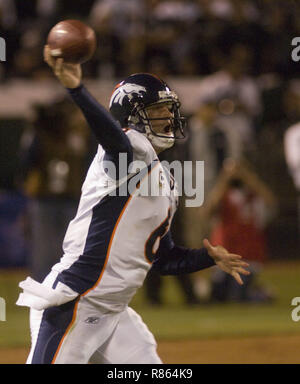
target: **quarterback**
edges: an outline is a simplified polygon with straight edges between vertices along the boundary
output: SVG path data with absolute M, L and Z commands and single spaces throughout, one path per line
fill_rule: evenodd
M 131 75 L 116 86 L 111 96 L 109 112 L 92 97 L 83 84 L 80 64 L 65 64 L 62 59 L 53 59 L 46 45 L 44 53 L 45 60 L 83 113 L 99 144 L 97 152 L 86 176 L 76 216 L 69 224 L 63 243 L 63 256 L 41 284 L 29 277 L 19 285 L 23 290 L 16 304 L 30 307 L 31 350 L 27 360 L 27 364 L 110 363 L 119 364 L 140 363 L 157 364 L 161 362 L 156 350 L 155 339 L 140 317 L 128 304 L 143 282 L 149 269 L 153 268 L 161 274 L 170 275 L 193 272 L 216 265 L 242 284 L 241 274 L 248 275 L 247 266 L 240 255 L 232 254 L 220 246 L 212 246 L 206 238 L 201 249 L 190 249 L 175 245 L 171 236 L 170 227 L 177 205 L 176 188 L 171 176 L 159 161 L 158 153 L 174 145 L 176 138 L 183 134 L 184 120 L 179 111 L 180 104 L 176 93 L 169 88 L 165 82 L 153 75 L 142 73 Z M 160 195 L 142 194 L 138 193 L 149 180 L 165 191 Z M 122 186 L 129 184 L 133 177 L 138 178 L 136 188 L 125 194 L 119 192 Z M 125 155 L 126 163 L 122 169 L 118 166 L 120 155 Z M 113 173 L 107 164 L 115 164 L 117 171 Z M 134 163 L 145 164 L 138 169 Z

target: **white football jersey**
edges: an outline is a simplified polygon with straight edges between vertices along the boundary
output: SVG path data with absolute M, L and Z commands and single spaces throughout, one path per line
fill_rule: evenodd
M 104 169 L 104 149 L 99 145 L 98 151 L 90 167 L 83 185 L 81 198 L 76 216 L 70 223 L 63 242 L 63 248 L 64 254 L 59 263 L 55 264 L 52 270 L 58 273 L 57 282 L 65 284 L 85 298 L 105 310 L 114 311 L 121 311 L 129 302 L 138 288 L 142 285 L 147 273 L 150 268 L 161 239 L 168 230 L 172 219 L 177 207 L 178 199 L 176 185 L 168 170 L 163 168 L 151 144 L 145 136 L 130 128 L 126 133 L 131 143 L 133 150 L 133 160 L 132 173 L 118 182 L 108 176 Z M 126 193 L 120 196 L 118 192 L 125 187 L 131 188 L 131 194 Z

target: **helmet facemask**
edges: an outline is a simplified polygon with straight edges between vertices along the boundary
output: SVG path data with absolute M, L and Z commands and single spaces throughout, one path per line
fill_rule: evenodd
M 135 107 L 133 108 L 132 113 L 128 120 L 129 124 L 133 124 L 137 130 L 145 135 L 150 140 L 154 147 L 161 149 L 166 149 L 171 147 L 175 144 L 175 139 L 182 139 L 185 137 L 184 132 L 185 118 L 180 116 L 180 105 L 179 101 L 172 97 L 173 98 L 165 98 L 146 106 L 141 103 L 137 103 Z M 150 109 L 156 106 L 160 106 L 162 105 L 166 105 L 172 116 L 162 117 L 149 117 L 149 111 Z M 166 131 L 157 132 L 153 127 L 153 123 L 157 121 L 162 122 L 168 122 L 164 128 Z

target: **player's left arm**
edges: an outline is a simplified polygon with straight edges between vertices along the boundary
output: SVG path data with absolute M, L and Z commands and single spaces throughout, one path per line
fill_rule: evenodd
M 250 275 L 249 271 L 244 269 L 250 265 L 243 261 L 241 256 L 228 252 L 223 246 L 212 246 L 206 238 L 203 242 L 204 247 L 199 249 L 191 249 L 175 245 L 172 239 L 170 232 L 168 232 L 162 239 L 154 261 L 152 268 L 163 275 L 175 275 L 195 272 L 216 265 L 221 269 L 232 276 L 236 280 L 238 284 L 242 285 L 243 283 L 240 275 Z

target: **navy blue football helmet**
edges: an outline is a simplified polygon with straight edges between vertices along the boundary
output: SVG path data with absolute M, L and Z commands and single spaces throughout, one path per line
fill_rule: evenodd
M 144 134 L 149 137 L 150 135 L 165 138 L 164 134 L 159 134 L 154 132 L 151 127 L 151 122 L 154 118 L 149 118 L 147 114 L 146 108 L 157 104 L 166 103 L 173 116 L 172 118 L 160 118 L 157 120 L 171 120 L 171 127 L 173 134 L 173 139 L 180 138 L 184 138 L 184 128 L 186 119 L 180 115 L 180 103 L 177 94 L 169 88 L 165 82 L 156 76 L 148 73 L 138 73 L 129 76 L 115 87 L 110 100 L 110 112 L 120 124 L 122 128 L 131 127 Z

